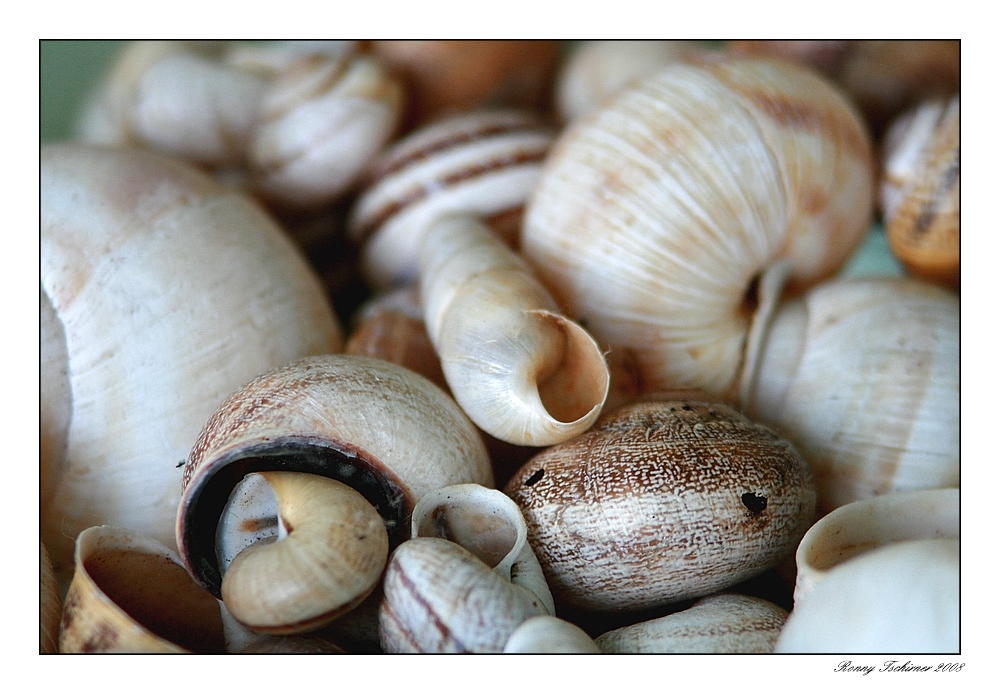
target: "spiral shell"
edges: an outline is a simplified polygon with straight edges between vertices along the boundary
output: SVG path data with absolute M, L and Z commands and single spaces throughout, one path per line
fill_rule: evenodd
M 171 546 L 182 477 L 176 461 L 183 460 L 211 412 L 238 386 L 261 372 L 303 356 L 340 350 L 341 332 L 317 278 L 280 228 L 243 194 L 226 189 L 191 167 L 149 152 L 68 145 L 46 145 L 41 150 L 40 260 L 42 356 L 42 535 L 58 574 L 72 568 L 72 539 L 85 528 L 104 523 L 127 527 Z
M 351 211 L 347 235 L 361 247 L 361 270 L 367 281 L 379 289 L 417 280 L 417 259 L 424 232 L 436 217 L 448 213 L 467 212 L 484 218 L 512 245 L 516 244 L 522 208 L 538 178 L 542 163 L 555 135 L 536 115 L 514 111 L 486 111 L 460 115 L 426 126 L 396 143 L 375 161 L 364 191 Z
M 792 550 L 813 519 L 815 493 L 807 466 L 790 445 L 763 426 L 753 423 L 725 404 L 690 400 L 633 403 L 603 416 L 589 432 L 540 453 L 523 465 L 504 490 L 520 506 L 527 522 L 530 540 L 557 602 L 592 611 L 637 610 L 709 594 L 767 570 Z
M 811 466 L 815 480 L 822 514 L 849 502 L 891 492 L 959 486 L 959 299 L 951 291 L 920 281 L 896 278 L 839 280 L 826 283 L 781 306 L 767 332 L 761 358 L 743 405 L 750 416 L 772 426 L 793 444 Z
M 844 97 L 814 73 L 795 65 L 773 61 L 734 61 L 702 66 L 673 65 L 627 88 L 600 109 L 570 125 L 557 139 L 526 210 L 521 250 L 569 316 L 584 323 L 602 345 L 631 354 L 647 390 L 689 386 L 724 394 L 732 388 L 742 365 L 742 352 L 754 306 L 752 289 L 756 277 L 775 262 L 787 264 L 792 286 L 807 286 L 834 272 L 858 245 L 870 221 L 872 206 L 872 152 L 865 126 Z

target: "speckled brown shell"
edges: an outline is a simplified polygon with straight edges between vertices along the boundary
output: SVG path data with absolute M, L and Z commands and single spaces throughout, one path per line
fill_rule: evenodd
M 591 431 L 536 455 L 516 473 L 504 490 L 520 505 L 528 525 L 529 538 L 557 603 L 595 611 L 645 609 L 718 591 L 764 571 L 792 551 L 814 517 L 815 493 L 808 467 L 790 444 L 723 404 L 676 400 L 632 404 L 602 417 Z
M 280 469 L 326 475 L 351 485 L 370 501 L 385 519 L 392 547 L 408 536 L 408 520 L 414 504 L 429 490 L 470 481 L 492 487 L 490 462 L 477 430 L 451 398 L 425 378 L 400 366 L 382 360 L 352 355 L 334 355 L 299 360 L 259 376 L 231 395 L 206 424 L 186 462 L 176 531 L 180 557 L 195 579 L 218 597 L 222 580 L 215 554 L 215 529 L 224 505 L 234 486 L 249 472 Z

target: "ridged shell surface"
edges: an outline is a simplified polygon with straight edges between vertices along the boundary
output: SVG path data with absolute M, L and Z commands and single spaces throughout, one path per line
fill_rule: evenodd
M 590 431 L 570 441 L 548 449 L 527 462 L 504 489 L 521 508 L 528 525 L 528 535 L 556 601 L 592 611 L 639 610 L 711 593 L 767 570 L 792 551 L 812 520 L 816 498 L 808 468 L 789 443 L 723 404 L 688 401 L 665 401 L 632 404 L 602 417 Z
M 571 318 L 582 321 L 601 343 L 634 356 L 649 389 L 689 386 L 720 393 L 728 391 L 738 373 L 751 312 L 744 304 L 752 281 L 763 269 L 781 259 L 789 262 L 793 285 L 811 284 L 835 271 L 862 240 L 872 213 L 872 154 L 868 135 L 856 112 L 838 91 L 807 69 L 773 61 L 736 61 L 704 66 L 674 65 L 625 89 L 603 107 L 571 124 L 556 140 L 525 213 L 521 249 Z

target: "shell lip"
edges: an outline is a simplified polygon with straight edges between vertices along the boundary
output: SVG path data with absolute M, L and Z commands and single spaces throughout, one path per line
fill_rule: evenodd
M 411 491 L 387 466 L 366 451 L 352 445 L 311 436 L 280 436 L 238 446 L 225 452 L 203 468 L 187 487 L 178 512 L 177 529 L 177 542 L 181 559 L 193 578 L 207 590 L 220 599 L 222 575 L 215 554 L 215 531 L 224 506 L 236 484 L 248 473 L 276 470 L 321 474 L 345 483 L 357 490 L 372 504 L 385 521 L 391 549 L 409 537 L 410 525 L 409 520 L 415 502 Z

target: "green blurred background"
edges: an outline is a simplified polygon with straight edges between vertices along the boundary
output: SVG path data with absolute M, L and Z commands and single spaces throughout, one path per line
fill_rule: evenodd
M 40 138 L 43 143 L 69 138 L 76 112 L 88 92 L 99 80 L 124 41 L 83 41 L 41 40 L 40 46 Z

